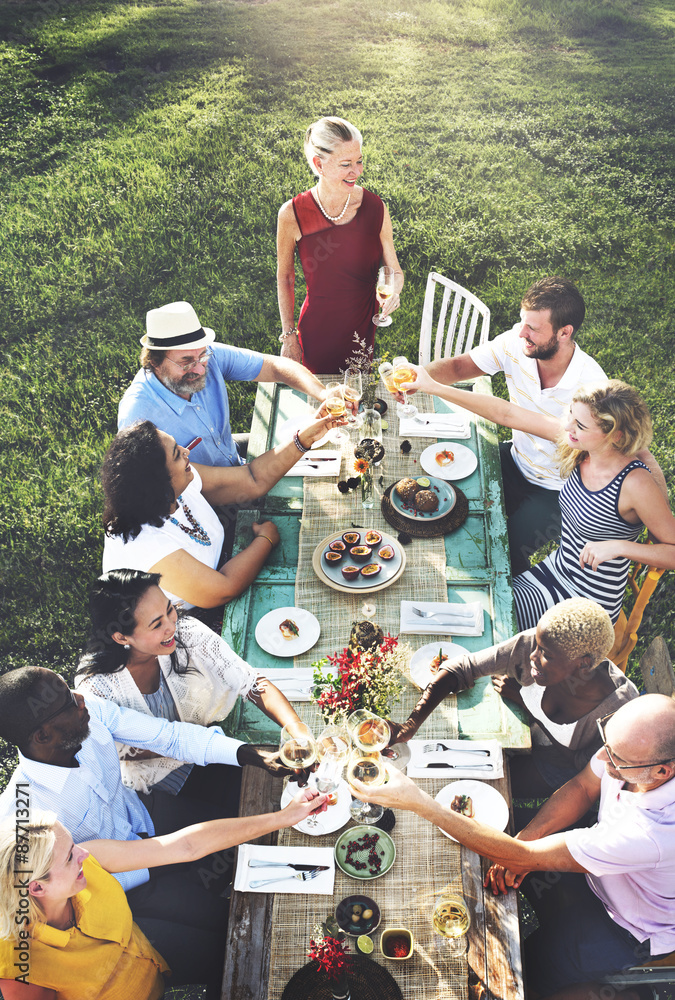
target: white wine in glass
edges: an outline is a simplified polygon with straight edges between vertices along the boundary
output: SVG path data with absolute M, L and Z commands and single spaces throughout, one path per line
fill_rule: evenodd
M 310 729 L 303 723 L 296 722 L 290 724 L 282 729 L 280 740 L 280 758 L 286 766 L 295 769 L 307 768 L 313 764 L 317 757 L 317 746 Z
M 470 915 L 465 902 L 461 896 L 453 893 L 444 895 L 437 903 L 432 915 L 432 923 L 435 930 L 448 941 L 448 947 L 451 955 L 462 955 L 466 949 L 466 941 L 465 936 L 470 926 Z
M 380 312 L 374 316 L 372 321 L 377 327 L 391 326 L 392 320 L 390 316 L 383 317 L 381 311 L 385 304 L 395 294 L 394 269 L 389 266 L 383 266 L 379 269 L 376 287 L 376 296 L 380 306 Z
M 346 764 L 350 751 L 350 743 L 349 736 L 346 730 L 340 726 L 330 725 L 321 733 L 317 739 L 318 754 L 321 760 L 328 757 L 337 761 L 342 765 Z
M 355 368 L 350 368 L 345 372 L 343 392 L 345 401 L 353 404 L 356 410 L 363 394 L 362 379 L 362 374 L 360 370 Z M 350 412 L 348 420 L 349 424 L 353 426 L 361 426 L 362 421 L 358 414 Z
M 386 765 L 378 752 L 365 752 L 358 749 L 354 749 L 349 759 L 347 770 L 347 779 L 351 785 L 356 779 L 371 787 L 377 787 L 385 782 L 387 774 Z M 375 823 L 381 818 L 384 812 L 384 808 L 374 803 L 368 803 L 354 798 L 350 807 L 350 812 L 354 820 L 359 823 Z
M 401 387 L 404 384 L 415 381 L 415 374 L 408 361 L 405 356 L 398 356 L 392 361 L 393 369 L 392 378 L 396 386 L 396 390 L 401 393 L 404 399 L 404 404 L 399 411 L 402 416 L 411 417 L 417 413 L 417 407 L 409 403 L 406 394 Z
M 350 715 L 347 721 L 347 726 L 353 741 L 360 749 L 369 752 L 382 750 L 388 745 L 390 738 L 390 729 L 386 721 L 365 709 L 360 709 Z
M 325 403 L 328 413 L 335 418 L 339 418 L 345 415 L 346 409 L 344 395 L 344 387 L 342 383 L 336 382 L 329 382 L 326 387 L 327 390 Z M 348 440 L 348 436 L 337 428 L 330 431 L 330 439 L 336 443 L 341 443 Z
M 383 362 L 378 369 L 378 373 L 384 384 L 386 389 L 394 396 L 398 391 L 393 375 L 394 370 L 392 364 L 388 362 Z

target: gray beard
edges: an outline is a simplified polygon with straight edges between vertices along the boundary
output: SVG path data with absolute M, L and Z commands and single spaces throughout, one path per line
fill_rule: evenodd
M 79 750 L 85 739 L 89 737 L 90 733 L 90 728 L 88 724 L 85 731 L 79 733 L 75 733 L 67 737 L 64 737 L 59 746 L 60 750 L 68 752 Z
M 170 376 L 164 375 L 160 381 L 173 392 L 182 396 L 186 393 L 190 395 L 194 394 L 203 390 L 205 386 L 207 377 L 206 372 L 197 379 L 191 379 L 184 375 L 179 379 L 174 379 Z

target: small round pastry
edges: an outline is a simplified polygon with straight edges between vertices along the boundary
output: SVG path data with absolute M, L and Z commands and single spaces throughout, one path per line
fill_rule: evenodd
M 432 490 L 421 490 L 415 495 L 414 502 L 417 509 L 423 512 L 432 512 L 438 509 L 439 503 L 437 495 Z
M 406 503 L 412 503 L 416 494 L 421 490 L 421 488 L 414 479 L 408 477 L 401 480 L 396 484 L 395 489 L 400 498 Z

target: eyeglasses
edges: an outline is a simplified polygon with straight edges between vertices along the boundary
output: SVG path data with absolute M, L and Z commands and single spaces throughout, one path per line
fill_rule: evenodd
M 206 365 L 210 358 L 214 353 L 212 349 L 208 348 L 195 360 L 187 363 L 178 363 L 167 357 L 166 360 L 173 364 L 185 373 L 187 373 L 194 369 L 196 365 Z
M 620 764 L 616 762 L 606 741 L 605 728 L 607 721 L 616 713 L 611 713 L 606 716 L 596 721 L 604 749 L 611 765 L 617 770 L 640 769 L 671 763 L 673 758 L 656 762 L 638 764 L 634 765 Z
M 74 693 L 69 689 L 68 691 L 69 699 L 66 703 L 42 719 L 32 732 L 35 732 L 45 724 L 50 721 L 63 712 L 74 707 L 79 709 L 79 704 Z

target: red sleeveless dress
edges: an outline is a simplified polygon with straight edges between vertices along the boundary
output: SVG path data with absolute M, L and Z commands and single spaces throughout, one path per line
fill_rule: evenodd
M 358 347 L 353 338 L 356 331 L 372 354 L 376 329 L 371 320 L 378 310 L 375 292 L 377 275 L 382 256 L 380 236 L 384 214 L 384 204 L 378 196 L 364 190 L 362 202 L 354 218 L 345 225 L 336 225 L 325 218 L 309 190 L 293 198 L 292 204 L 301 234 L 297 246 L 308 290 L 298 320 L 300 346 L 303 352 L 303 363 L 313 373 L 336 374 L 348 366 L 348 360 Z

